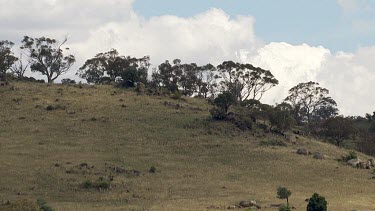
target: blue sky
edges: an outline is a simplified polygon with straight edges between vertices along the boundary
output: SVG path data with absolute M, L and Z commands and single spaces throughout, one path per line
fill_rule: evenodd
M 370 24 L 375 23 L 375 1 L 355 0 L 358 8 L 344 8 L 335 0 L 284 0 L 280 1 L 274 0 L 190 0 L 186 1 L 176 0 L 136 0 L 133 6 L 134 10 L 140 15 L 146 18 L 163 15 L 174 15 L 182 17 L 189 17 L 203 12 L 213 7 L 222 9 L 233 17 L 237 15 L 252 15 L 256 20 L 255 29 L 257 36 L 266 42 L 286 42 L 292 44 L 297 44 L 306 43 L 313 46 L 317 46 L 321 45 L 329 49 L 334 52 L 339 51 L 347 51 L 351 52 L 362 46 L 369 46 L 375 44 L 375 25 L 372 30 Z M 351 0 L 343 0 L 342 2 L 349 4 Z

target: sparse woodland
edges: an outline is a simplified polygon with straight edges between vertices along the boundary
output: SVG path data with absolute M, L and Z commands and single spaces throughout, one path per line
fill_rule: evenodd
M 71 209 L 94 209 L 91 205 L 96 204 L 99 210 L 106 209 L 106 203 L 114 207 L 132 210 L 194 210 L 198 208 L 216 209 L 227 208 L 243 199 L 261 199 L 259 203 L 242 203 L 250 206 L 234 205 L 234 208 L 261 207 L 270 210 L 276 197 L 270 197 L 270 192 L 281 185 L 286 185 L 291 191 L 281 186 L 277 192 L 278 198 L 287 200 L 287 206 L 279 205 L 280 210 L 289 210 L 293 207 L 299 210 L 327 210 L 327 203 L 336 210 L 351 209 L 368 210 L 373 203 L 360 204 L 364 199 L 351 195 L 361 191 L 370 202 L 375 196 L 372 180 L 368 180 L 375 165 L 370 156 L 375 156 L 375 112 L 357 116 L 340 116 L 339 106 L 326 89 L 317 82 L 302 82 L 291 87 L 284 101 L 271 105 L 261 103 L 264 95 L 279 84 L 272 71 L 233 61 L 225 61 L 218 65 L 186 63 L 178 59 L 164 62 L 152 69 L 149 56 L 138 58 L 122 54 L 115 49 L 97 54 L 94 58 L 90 58 L 76 71 L 76 75 L 85 81 L 77 83 L 74 79 L 64 78 L 64 74 L 71 70 L 76 61 L 75 56 L 70 54 L 66 38 L 61 41 L 45 37 L 35 38 L 25 36 L 21 43 L 18 58 L 13 51 L 14 42 L 0 41 L 0 147 L 2 166 L 10 170 L 0 175 L 3 179 L 0 184 L 0 203 L 12 192 L 34 196 L 42 195 L 51 201 L 51 206 L 41 198 L 38 202 L 22 201 L 16 202 L 37 209 L 48 210 L 55 206 L 58 210 Z M 42 74 L 48 80 L 37 80 L 24 74 L 29 70 Z M 4 201 L 4 209 L 14 206 L 17 211 L 17 204 L 8 204 Z M 27 159 L 35 169 L 28 169 L 24 163 Z M 354 197 L 353 201 L 343 203 L 346 197 Z M 165 200 L 172 200 L 169 207 L 164 206 Z M 354 162 L 355 168 L 348 166 L 346 162 Z M 11 177 L 17 178 L 22 184 L 18 185 Z M 177 205 L 185 200 L 187 204 L 182 207 Z M 309 201 L 303 201 L 317 191 Z M 59 78 L 62 84 L 53 84 Z M 354 189 L 345 190 L 345 184 Z M 332 178 L 321 182 L 323 177 Z M 338 190 L 330 192 L 333 187 Z

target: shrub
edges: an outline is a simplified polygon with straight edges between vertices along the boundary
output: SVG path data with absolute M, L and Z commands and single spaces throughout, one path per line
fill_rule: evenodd
M 279 211 L 292 211 L 292 209 L 287 205 L 282 205 L 281 207 L 280 205 Z
M 289 111 L 275 111 L 269 115 L 269 120 L 272 126 L 274 126 L 282 133 L 283 133 L 289 130 L 295 125 L 295 121 Z
M 151 166 L 149 170 L 149 173 L 156 173 L 156 167 L 155 166 Z
M 95 182 L 93 185 L 94 188 L 107 190 L 108 189 L 109 189 L 111 185 L 109 181 L 97 181 L 99 182 Z
M 174 92 L 173 93 L 171 96 L 172 99 L 179 100 L 182 98 L 182 93 L 178 90 L 177 90 Z
M 62 79 L 61 82 L 62 84 L 67 85 L 76 84 L 76 81 L 68 78 L 64 78 L 66 79 Z
M 243 130 L 247 130 L 247 129 L 251 130 L 252 129 L 253 121 L 250 117 L 244 116 L 239 116 L 235 118 L 234 123 L 239 129 Z
M 226 119 L 224 118 L 228 115 L 227 114 L 223 109 L 217 107 L 213 107 L 210 111 L 210 113 L 213 119 L 220 120 Z
M 358 157 L 356 152 L 354 151 L 350 151 L 348 155 L 344 156 L 342 156 L 342 161 L 346 162 L 353 159 L 357 159 Z
M 38 198 L 37 201 L 38 206 L 39 206 L 41 211 L 53 211 L 53 210 L 47 203 L 43 198 Z
M 327 211 L 327 204 L 328 204 L 325 198 L 316 193 L 314 193 L 312 197 L 309 200 L 309 202 L 307 206 L 307 211 Z
M 224 92 L 220 94 L 214 99 L 214 105 L 215 105 L 220 108 L 226 113 L 228 112 L 230 106 L 234 104 L 236 101 L 236 100 L 232 93 L 228 92 Z
M 137 82 L 136 90 L 134 91 L 136 91 L 138 95 L 143 95 L 145 93 L 146 87 L 144 83 L 140 82 L 138 84 Z
M 88 189 L 92 188 L 93 187 L 93 183 L 89 180 L 87 180 L 83 183 L 82 187 L 83 185 L 83 188 Z
M 100 180 L 95 182 L 89 181 L 91 180 L 86 180 L 82 185 L 83 188 L 88 189 L 92 189 L 105 190 L 109 189 L 111 185 L 110 182 L 111 181 L 106 181 Z

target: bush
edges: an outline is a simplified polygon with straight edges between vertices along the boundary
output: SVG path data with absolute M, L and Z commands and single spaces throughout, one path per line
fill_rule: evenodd
M 214 99 L 214 105 L 215 105 L 221 109 L 226 113 L 228 112 L 230 106 L 232 106 L 236 101 L 236 100 L 232 93 L 228 92 L 224 92 L 220 94 Z
M 61 82 L 62 84 L 67 85 L 76 84 L 76 81 L 68 78 L 64 78 L 66 79 L 62 79 Z
M 100 181 L 100 180 L 95 182 L 89 181 L 91 180 L 86 180 L 82 185 L 83 188 L 88 189 L 92 189 L 105 190 L 109 189 L 111 185 L 109 181 Z
M 177 90 L 174 92 L 173 93 L 171 96 L 172 99 L 179 100 L 182 98 L 182 93 L 179 91 Z
M 99 182 L 95 182 L 93 185 L 94 188 L 98 189 L 102 189 L 106 190 L 109 189 L 111 185 L 109 181 L 97 181 Z
M 92 188 L 93 187 L 93 183 L 89 180 L 87 180 L 83 183 L 82 187 L 83 185 L 83 188 L 88 189 Z
M 312 197 L 309 200 L 309 202 L 307 206 L 307 211 L 327 211 L 327 204 L 328 204 L 325 198 L 316 193 L 314 193 Z
M 151 166 L 149 170 L 149 173 L 156 173 L 156 167 L 155 166 Z
M 288 112 L 290 111 L 275 111 L 269 115 L 269 120 L 272 126 L 274 126 L 282 133 L 283 133 L 289 130 L 294 126 L 296 121 L 294 119 L 290 113 Z
M 144 83 L 140 82 L 138 84 L 137 82 L 136 90 L 134 91 L 136 91 L 138 95 L 143 95 L 145 93 L 146 87 Z
M 342 161 L 346 162 L 353 159 L 357 159 L 358 157 L 356 152 L 354 151 L 350 151 L 348 155 L 344 156 L 342 156 Z
M 227 114 L 223 109 L 217 107 L 213 107 L 210 111 L 210 113 L 213 119 L 220 120 L 226 119 L 224 118 L 228 115 Z
M 53 210 L 47 203 L 43 198 L 38 198 L 37 201 L 38 206 L 39 206 L 41 211 L 53 211 Z
M 252 129 L 253 121 L 250 117 L 244 116 L 239 116 L 235 118 L 234 123 L 239 129 L 243 130 L 247 130 L 247 129 L 251 130 Z
M 280 205 L 279 211 L 292 211 L 292 209 L 287 205 L 282 205 L 281 207 Z

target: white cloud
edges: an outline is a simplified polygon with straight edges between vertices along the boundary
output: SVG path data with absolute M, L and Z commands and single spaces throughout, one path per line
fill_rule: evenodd
M 327 88 L 331 91 L 331 95 L 337 102 L 341 112 L 346 115 L 362 115 L 375 110 L 375 98 L 372 93 L 375 89 L 375 64 L 372 62 L 375 57 L 375 47 L 360 48 L 357 52 L 353 53 L 340 52 L 333 54 L 327 49 L 323 47 L 314 47 L 304 44 L 298 46 L 294 46 L 286 43 L 271 43 L 257 50 L 256 56 L 242 57 L 244 61 L 252 63 L 256 65 L 270 70 L 280 82 L 279 86 L 271 91 L 265 96 L 264 101 L 270 103 L 279 102 L 286 97 L 289 89 L 297 84 L 301 82 L 314 81 L 319 82 L 321 86 Z
M 48 36 L 60 38 L 66 34 L 70 36 L 68 45 L 77 57 L 77 63 L 74 67 L 65 77 L 74 77 L 75 72 L 84 61 L 98 53 L 114 48 L 118 49 L 122 54 L 136 56 L 150 55 L 155 66 L 165 60 L 181 59 L 185 62 L 196 62 L 200 64 L 212 63 L 217 64 L 226 60 L 245 61 L 269 70 L 278 78 L 281 84 L 265 95 L 264 101 L 270 103 L 279 102 L 286 97 L 288 89 L 301 82 L 316 81 L 331 90 L 332 96 L 337 100 L 340 109 L 344 114 L 359 115 L 375 110 L 375 99 L 372 95 L 375 78 L 375 66 L 372 61 L 375 56 L 375 47 L 361 48 L 353 53 L 332 53 L 327 49 L 321 46 L 316 47 L 305 44 L 295 45 L 274 42 L 267 44 L 263 44 L 254 32 L 255 19 L 250 16 L 243 16 L 231 17 L 221 9 L 212 9 L 192 17 L 184 18 L 169 15 L 154 17 L 146 19 L 136 14 L 132 9 L 132 0 L 85 0 L 81 1 L 67 0 L 0 0 L 0 27 L 4 30 L 0 30 L 0 37 L 16 41 L 21 39 L 23 35 L 40 36 Z M 347 8 L 355 8 L 350 0 L 340 1 Z M 27 5 L 27 10 L 20 10 L 18 5 Z
M 337 0 L 337 2 L 339 5 L 344 11 L 345 12 L 353 12 L 359 9 L 360 5 L 360 3 L 358 3 L 362 0 Z
M 317 77 L 317 81 L 319 81 L 330 90 L 333 97 L 339 105 L 341 112 L 345 114 L 360 115 L 364 115 L 365 113 L 369 113 L 375 110 L 375 97 L 373 93 L 375 89 L 375 64 L 372 62 L 375 55 L 375 45 L 374 47 L 362 48 L 358 49 L 355 53 L 351 53 L 339 52 L 335 55 L 331 55 L 323 65 L 322 70 Z
M 254 55 L 242 58 L 243 62 L 248 62 L 266 69 L 270 70 L 279 81 L 278 87 L 272 90 L 265 96 L 264 100 L 269 103 L 273 103 L 275 101 L 279 102 L 286 97 L 289 89 L 299 83 L 314 80 L 316 76 L 321 70 L 322 64 L 330 53 L 330 51 L 322 47 L 312 47 L 305 44 L 294 46 L 287 43 L 271 43 L 258 49 Z
M 175 58 L 179 58 L 187 62 L 192 62 L 205 63 L 210 62 L 217 63 L 226 59 L 236 59 L 236 51 L 242 48 L 249 49 L 256 45 L 256 39 L 253 28 L 254 20 L 251 16 L 239 16 L 232 20 L 224 11 L 217 9 L 211 9 L 208 11 L 190 18 L 182 18 L 175 16 L 166 16 L 154 17 L 148 20 L 145 20 L 137 16 L 133 16 L 131 20 L 126 22 L 112 23 L 107 24 L 91 32 L 91 37 L 80 47 L 89 46 L 85 51 L 89 51 L 93 47 L 103 50 L 114 48 L 120 49 L 122 53 L 136 56 L 151 55 L 153 64 L 157 64 L 167 59 L 171 60 Z M 106 44 L 98 41 L 108 40 Z

